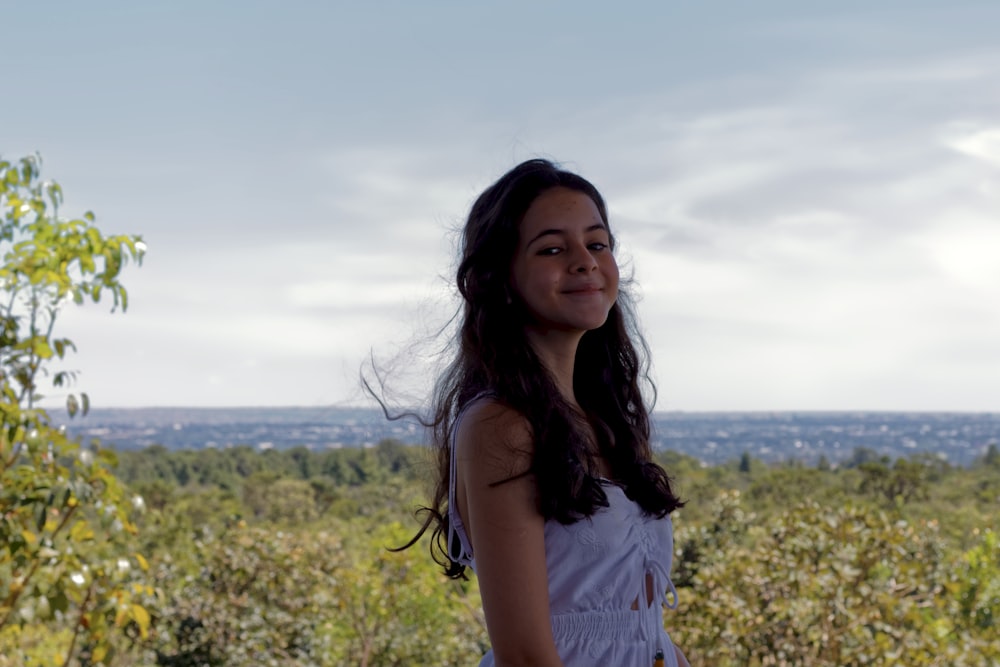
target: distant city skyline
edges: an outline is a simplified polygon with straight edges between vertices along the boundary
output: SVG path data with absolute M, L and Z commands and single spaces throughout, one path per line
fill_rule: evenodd
M 748 413 L 657 413 L 653 415 L 653 448 L 674 450 L 713 465 L 737 459 L 745 453 L 765 462 L 796 461 L 812 465 L 825 456 L 831 463 L 844 462 L 858 455 L 895 458 L 928 455 L 944 459 L 953 465 L 972 465 L 1000 444 L 1000 414 L 868 413 L 800 413 L 778 412 Z M 117 449 L 142 449 L 156 444 L 171 449 L 227 448 L 244 445 L 258 450 L 303 447 L 314 450 L 347 447 L 370 447 L 387 438 L 409 444 L 427 444 L 427 432 L 412 420 L 386 421 L 379 410 L 368 408 L 313 408 L 230 408 L 216 409 L 164 408 L 98 409 L 83 419 L 62 420 L 73 434 L 85 442 L 92 438 Z
M 93 209 L 104 232 L 141 234 L 150 248 L 142 269 L 126 268 L 130 312 L 109 316 L 107 305 L 65 308 L 58 327 L 80 350 L 69 362 L 95 406 L 309 406 L 366 404 L 357 373 L 372 353 L 386 363 L 445 322 L 457 306 L 448 279 L 454 267 L 456 233 L 477 193 L 514 163 L 536 155 L 555 159 L 593 180 L 607 198 L 624 268 L 636 278 L 640 318 L 652 351 L 659 410 L 714 411 L 745 410 L 1000 411 L 1000 68 L 1000 3 L 967 1 L 783 2 L 632 3 L 627 11 L 600 3 L 471 5 L 434 1 L 416 4 L 264 3 L 98 2 L 18 3 L 5 7 L 7 88 L 0 114 L 0 154 L 8 160 L 39 151 L 45 177 L 63 185 L 66 215 Z M 433 370 L 405 353 L 401 392 L 419 396 Z

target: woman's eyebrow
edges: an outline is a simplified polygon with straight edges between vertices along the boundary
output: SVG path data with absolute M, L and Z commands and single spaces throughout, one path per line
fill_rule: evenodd
M 551 228 L 542 231 L 528 242 L 525 247 L 529 247 L 543 237 L 552 235 L 559 236 L 565 236 L 566 232 L 564 229 Z M 607 232 L 607 226 L 602 222 L 590 226 L 583 231 L 586 233 L 602 230 Z

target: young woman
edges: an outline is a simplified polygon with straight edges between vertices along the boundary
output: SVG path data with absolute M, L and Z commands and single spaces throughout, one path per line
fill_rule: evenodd
M 429 515 L 412 545 L 428 527 L 433 529 L 432 554 L 452 578 L 462 576 L 467 565 L 476 571 L 492 650 L 482 658 L 482 666 L 578 666 L 651 667 L 660 651 L 666 665 L 689 665 L 664 630 L 662 606 L 676 607 L 677 595 L 669 577 L 673 545 L 670 512 L 681 506 L 664 470 L 651 460 L 648 411 L 639 384 L 646 379 L 642 338 L 634 328 L 625 290 L 621 287 L 605 202 L 593 184 L 544 160 L 530 160 L 515 167 L 482 193 L 473 206 L 465 227 L 457 284 L 464 303 L 455 359 L 437 384 L 432 422 L 438 452 L 439 478 Z

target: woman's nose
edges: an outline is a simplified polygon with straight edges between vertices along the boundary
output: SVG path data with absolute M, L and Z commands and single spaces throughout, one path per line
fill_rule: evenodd
M 572 250 L 570 268 L 571 272 L 587 273 L 597 268 L 597 261 L 587 247 L 581 246 Z

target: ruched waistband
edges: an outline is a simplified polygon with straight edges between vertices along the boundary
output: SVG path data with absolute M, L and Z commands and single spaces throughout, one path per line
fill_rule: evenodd
M 560 640 L 594 639 L 601 640 L 633 642 L 642 642 L 648 640 L 645 635 L 650 620 L 645 617 L 655 611 L 651 610 L 630 610 L 592 611 L 552 614 L 552 626 L 554 638 Z

